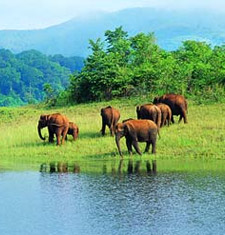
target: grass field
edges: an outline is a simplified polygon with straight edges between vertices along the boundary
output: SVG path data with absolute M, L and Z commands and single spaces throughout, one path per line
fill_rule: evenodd
M 136 118 L 135 109 L 136 105 L 150 102 L 146 100 L 131 100 L 123 99 L 109 102 L 94 103 L 48 109 L 41 106 L 31 106 L 16 108 L 0 108 L 0 125 L 1 129 L 0 144 L 1 151 L 0 154 L 1 164 L 34 163 L 34 164 L 46 162 L 47 163 L 61 161 L 65 162 L 107 160 L 119 161 L 120 157 L 117 150 L 114 138 L 109 135 L 109 131 L 107 128 L 107 135 L 103 138 L 100 133 L 101 123 L 100 109 L 110 104 L 121 111 L 121 120 L 129 118 Z M 188 118 L 188 124 L 177 123 L 178 118 L 175 118 L 176 123 L 168 127 L 161 128 L 160 133 L 161 137 L 157 142 L 157 155 L 144 154 L 140 158 L 136 153 L 131 158 L 135 160 L 142 159 L 179 159 L 186 160 L 195 158 L 214 159 L 225 159 L 225 104 L 203 105 L 197 105 L 189 101 Z M 78 140 L 73 143 L 71 135 L 63 146 L 56 146 L 56 144 L 50 144 L 39 139 L 37 131 L 37 124 L 40 114 L 50 114 L 48 113 L 60 112 L 68 116 L 68 118 L 79 126 L 80 132 Z M 125 142 L 125 137 L 121 141 L 121 145 L 124 155 L 124 159 L 129 159 Z M 47 137 L 47 127 L 41 131 Z M 145 143 L 140 143 L 141 150 L 144 151 Z

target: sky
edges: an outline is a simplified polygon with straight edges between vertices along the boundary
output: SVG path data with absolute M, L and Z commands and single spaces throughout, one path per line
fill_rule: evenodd
M 151 7 L 159 9 L 161 8 L 173 10 L 186 9 L 195 9 L 197 8 L 213 10 L 218 12 L 225 11 L 225 0 L 0 0 L 0 30 L 5 29 L 39 29 L 62 23 L 76 17 L 87 16 L 95 13 L 116 11 L 127 8 L 138 7 Z

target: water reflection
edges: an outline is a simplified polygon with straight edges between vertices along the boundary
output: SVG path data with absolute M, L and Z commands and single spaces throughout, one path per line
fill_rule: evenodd
M 207 170 L 202 171 L 203 167 L 193 171 L 172 171 L 164 170 L 160 160 L 137 160 L 132 159 L 128 160 L 103 161 L 87 163 L 81 162 L 54 162 L 38 165 L 38 171 L 6 171 L 0 173 L 0 235 L 22 234 L 36 235 L 43 234 L 90 235 L 101 235 L 105 234 L 128 235 L 138 234 L 142 235 L 157 234 L 175 235 L 204 234 L 224 234 L 225 206 L 225 170 L 218 170 L 224 164 L 220 161 L 215 171 Z M 166 161 L 164 165 L 169 166 L 172 161 Z M 193 161 L 193 166 L 196 167 L 197 162 Z M 181 167 L 186 170 L 187 164 Z
M 118 164 L 118 166 L 115 164 L 109 166 L 107 163 L 103 163 L 102 166 L 100 165 L 103 174 L 111 173 L 113 175 L 120 175 L 125 173 L 130 174 L 156 174 L 157 170 L 157 164 L 156 160 L 152 160 L 152 162 L 148 161 L 150 160 L 144 161 L 138 160 L 134 161 L 131 159 L 127 161 L 125 161 L 121 159 Z M 78 163 L 70 164 L 64 162 L 60 162 L 56 163 L 52 162 L 48 164 L 43 162 L 40 166 L 40 172 L 59 173 L 69 173 L 67 172 L 76 173 L 80 173 L 81 171 L 81 167 Z
M 49 162 L 49 166 L 47 163 L 42 163 L 40 166 L 40 172 L 58 173 L 68 173 L 66 172 L 80 173 L 80 167 L 76 162 L 73 166 L 69 166 L 68 163 L 62 162 L 54 163 L 56 162 L 51 162 L 50 164 Z

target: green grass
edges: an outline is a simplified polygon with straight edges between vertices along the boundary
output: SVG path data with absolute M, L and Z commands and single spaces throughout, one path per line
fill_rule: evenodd
M 84 104 L 67 107 L 61 107 L 52 109 L 48 109 L 41 106 L 31 106 L 16 108 L 0 108 L 0 126 L 2 135 L 0 137 L 0 165 L 6 165 L 23 163 L 36 164 L 55 162 L 69 162 L 69 163 L 85 161 L 100 161 L 104 162 L 109 160 L 118 162 L 120 160 L 114 138 L 109 135 L 109 131 L 107 128 L 107 135 L 103 138 L 100 133 L 101 123 L 100 109 L 110 104 L 120 110 L 121 114 L 121 121 L 130 117 L 136 118 L 135 108 L 137 104 L 147 103 L 147 100 L 132 100 L 123 99 L 107 102 Z M 161 137 L 157 142 L 157 155 L 145 154 L 141 157 L 136 154 L 132 155 L 132 159 L 137 160 L 141 159 L 144 161 L 148 159 L 179 159 L 186 160 L 198 158 L 209 159 L 225 159 L 225 104 L 201 105 L 196 105 L 189 101 L 188 120 L 188 124 L 177 123 L 178 118 L 176 118 L 176 124 L 166 127 L 161 128 L 160 133 Z M 76 123 L 80 129 L 79 139 L 73 143 L 71 135 L 68 140 L 63 146 L 58 146 L 44 142 L 39 137 L 37 131 L 37 124 L 40 114 L 54 113 L 55 112 L 60 112 L 68 116 L 70 120 Z M 121 145 L 124 155 L 124 159 L 130 159 L 125 143 L 125 137 L 121 141 Z M 141 150 L 143 151 L 145 147 L 145 143 L 140 143 Z M 47 128 L 42 130 L 43 135 L 47 135 Z

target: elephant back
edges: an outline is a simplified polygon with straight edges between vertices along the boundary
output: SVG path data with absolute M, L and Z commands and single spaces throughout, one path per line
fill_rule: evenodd
M 181 110 L 183 109 L 187 111 L 187 102 L 183 95 L 176 94 L 166 94 L 160 97 L 155 97 L 154 101 L 152 102 L 157 103 L 163 103 L 169 106 L 171 110 L 173 115 L 177 115 L 180 114 Z
M 107 124 L 117 123 L 120 117 L 120 113 L 119 110 L 116 109 L 111 106 L 107 106 L 107 107 L 101 109 L 101 115 Z
M 59 113 L 55 113 L 53 114 L 52 114 L 49 116 L 49 120 L 48 121 L 49 125 L 56 126 L 62 126 L 69 127 L 69 120 L 66 116 Z

